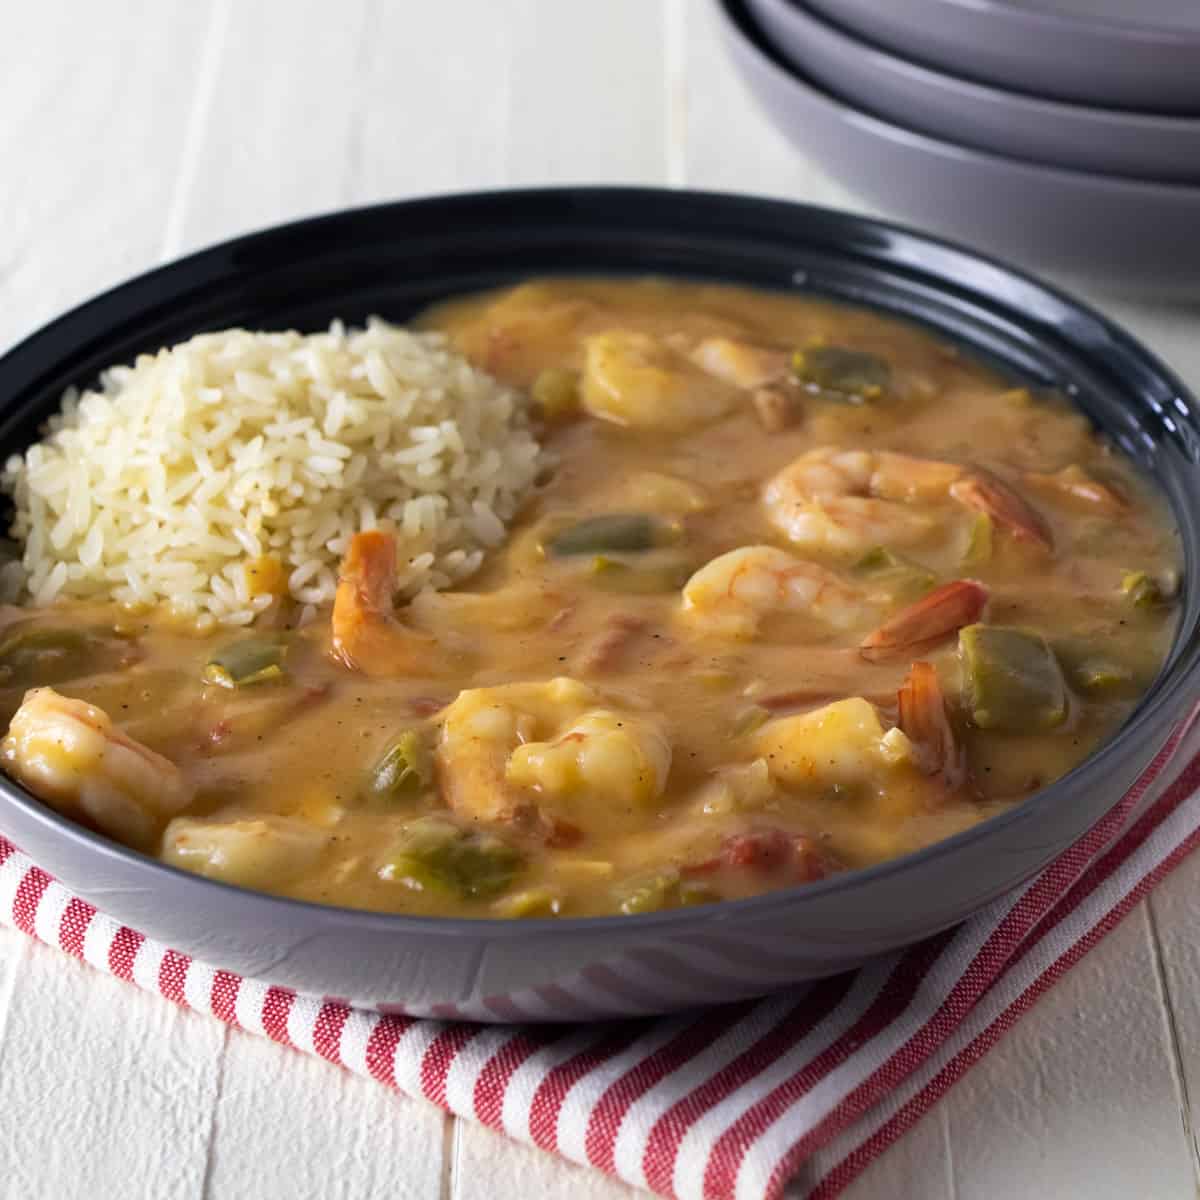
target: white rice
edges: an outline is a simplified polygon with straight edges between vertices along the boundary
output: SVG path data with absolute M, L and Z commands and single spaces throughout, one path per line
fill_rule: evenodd
M 1 580 L 38 606 L 66 597 L 111 599 L 122 603 L 164 605 L 203 626 L 248 624 L 271 598 L 250 596 L 244 567 L 249 560 L 272 555 L 284 565 L 290 594 L 310 614 L 333 600 L 338 562 L 354 532 L 375 528 L 393 529 L 398 538 L 401 594 L 456 584 L 477 570 L 485 549 L 498 543 L 541 467 L 541 450 L 529 430 L 525 400 L 450 350 L 442 334 L 411 332 L 372 318 L 365 329 L 346 329 L 336 321 L 326 334 L 256 333 L 238 329 L 205 335 L 103 373 L 101 391 L 68 392 L 44 439 L 7 462 L 0 484 L 13 497 L 16 513 L 11 532 L 24 546 L 20 577 Z

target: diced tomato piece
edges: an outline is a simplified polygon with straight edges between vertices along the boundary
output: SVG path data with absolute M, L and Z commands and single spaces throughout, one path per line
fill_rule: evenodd
M 832 860 L 816 843 L 814 839 L 805 835 L 797 835 L 794 841 L 798 882 L 814 882 L 824 878 L 836 870 L 836 865 Z
M 796 882 L 812 882 L 823 878 L 836 869 L 836 865 L 810 835 L 792 834 L 777 828 L 763 828 L 732 835 L 725 840 L 718 855 L 686 867 L 684 872 L 690 875 L 709 875 L 722 868 L 749 870 L 757 873 L 782 875 Z
M 584 839 L 584 833 L 578 826 L 558 818 L 550 818 L 549 827 L 546 837 L 546 845 L 553 848 L 569 848 L 579 845 Z
M 722 852 L 723 859 L 729 866 L 745 868 L 766 872 L 777 870 L 791 861 L 795 852 L 792 838 L 780 829 L 764 829 L 731 836 L 726 840 Z

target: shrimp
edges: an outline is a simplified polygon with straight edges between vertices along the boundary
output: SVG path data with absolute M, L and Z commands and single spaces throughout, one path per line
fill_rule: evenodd
M 753 637 L 763 617 L 776 612 L 810 613 L 831 626 L 845 628 L 876 616 L 878 609 L 859 588 L 853 587 L 827 568 L 800 559 L 783 550 L 761 544 L 728 551 L 695 571 L 682 590 L 682 614 L 686 620 L 734 637 Z
M 745 389 L 757 389 L 787 378 L 792 356 L 785 350 L 757 345 L 753 343 L 727 337 L 710 337 L 699 343 L 691 354 L 692 361 L 708 373 L 734 386 Z
M 187 806 L 193 795 L 193 787 L 175 764 L 128 736 L 100 708 L 45 687 L 28 690 L 0 746 L 0 759 L 7 773 L 56 810 L 75 819 L 80 818 L 121 841 L 149 849 L 167 819 Z
M 862 697 L 850 697 L 803 714 L 776 718 L 760 728 L 753 736 L 754 750 L 766 760 L 771 777 L 787 789 L 825 791 L 832 787 L 855 789 L 869 786 L 882 791 L 903 780 L 913 781 L 916 775 L 914 747 L 906 733 L 899 729 L 884 730 L 876 707 Z
M 643 811 L 662 794 L 671 763 L 671 744 L 651 722 L 613 711 L 598 709 L 587 712 L 547 741 L 526 743 L 513 749 L 506 768 L 506 780 L 519 787 L 531 788 L 556 801 L 573 800 L 572 823 L 593 825 L 598 831 L 621 821 L 619 814 L 615 819 L 607 809 L 634 807 Z
M 966 753 L 958 744 L 947 714 L 946 706 L 937 671 L 931 663 L 919 661 L 913 663 L 907 676 L 898 692 L 898 728 L 904 732 L 912 746 L 914 760 L 922 772 L 930 776 L 938 776 L 950 790 L 958 791 L 967 781 Z
M 886 452 L 842 451 L 825 446 L 802 455 L 768 481 L 762 496 L 769 520 L 793 542 L 807 548 L 844 552 L 860 552 L 881 544 L 907 545 L 921 540 L 936 527 L 933 515 L 904 506 L 903 501 L 943 498 L 959 473 L 959 467 Z
M 730 410 L 736 398 L 736 389 L 700 369 L 666 344 L 642 332 L 618 330 L 587 337 L 581 387 L 581 405 L 594 416 L 630 428 L 678 432 L 715 420 Z
M 662 794 L 671 765 L 671 744 L 650 719 L 603 705 L 602 697 L 591 687 L 565 676 L 549 680 L 464 690 L 445 711 L 437 754 L 440 783 L 449 806 L 462 816 L 491 823 L 532 823 L 535 829 L 554 839 L 565 833 L 606 832 L 638 821 Z
M 1077 465 L 1073 464 L 1052 474 L 1026 473 L 1025 478 L 1030 484 L 1043 489 L 1080 508 L 1102 514 L 1113 516 L 1123 513 L 1128 509 L 1127 501 L 1116 489 L 1091 477 Z
M 965 471 L 949 488 L 951 497 L 966 508 L 985 514 L 1017 540 L 1033 545 L 1048 553 L 1053 551 L 1054 545 L 1052 534 L 1041 515 L 1014 490 L 992 473 L 976 466 Z
M 791 353 L 778 347 L 768 347 L 729 337 L 710 337 L 698 344 L 691 354 L 692 361 L 710 374 L 734 386 L 750 392 L 750 403 L 764 429 L 769 433 L 779 432 L 793 423 L 800 414 L 800 395 L 791 374 Z
M 395 616 L 396 551 L 395 540 L 390 534 L 376 530 L 355 534 L 343 559 L 331 617 L 332 656 L 347 667 L 372 677 L 438 674 L 440 669 L 439 654 L 434 640 L 405 627 Z
M 304 820 L 277 815 L 263 815 L 228 821 L 179 817 L 171 821 L 163 835 L 162 856 L 168 863 L 205 876 L 246 887 L 269 887 L 283 879 L 295 877 L 310 868 L 330 841 L 331 834 Z
M 961 628 L 979 621 L 988 600 L 988 592 L 982 585 L 970 580 L 956 580 L 940 586 L 921 599 L 908 606 L 869 634 L 859 645 L 861 657 L 873 662 L 883 661 L 901 654 L 928 649 L 956 633 Z
M 873 452 L 822 447 L 805 453 L 769 480 L 764 488 L 763 501 L 769 520 L 796 544 L 815 550 L 862 553 L 877 545 L 909 545 L 920 541 L 938 526 L 937 516 L 912 505 L 952 498 L 968 509 L 985 513 L 1018 538 L 1052 550 L 1053 542 L 1044 521 L 1028 504 L 1000 480 L 981 469 L 889 452 Z

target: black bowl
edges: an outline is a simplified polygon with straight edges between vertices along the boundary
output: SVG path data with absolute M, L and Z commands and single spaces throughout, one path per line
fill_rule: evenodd
M 90 383 L 102 367 L 202 331 L 228 326 L 321 328 L 334 316 L 354 321 L 374 312 L 399 321 L 443 297 L 544 273 L 657 273 L 725 280 L 867 305 L 919 322 L 1023 380 L 1065 390 L 1160 486 L 1172 504 L 1186 559 L 1181 627 L 1160 677 L 1120 733 L 1080 767 L 1016 808 L 927 849 L 870 869 L 748 900 L 633 917 L 511 921 L 388 916 L 277 899 L 177 871 L 71 824 L 8 781 L 0 781 L 0 829 L 68 887 L 122 922 L 211 964 L 304 992 L 419 1013 L 454 1013 L 484 1020 L 565 1019 L 671 1010 L 762 993 L 795 981 L 832 973 L 950 926 L 1039 870 L 1114 806 L 1164 743 L 1187 707 L 1197 680 L 1200 548 L 1197 402 L 1168 370 L 1128 335 L 1085 306 L 999 263 L 906 229 L 837 212 L 750 198 L 676 191 L 602 188 L 487 193 L 396 203 L 304 221 L 231 241 L 140 277 L 52 322 L 0 360 L 0 450 L 9 453 L 27 444 L 68 385 Z

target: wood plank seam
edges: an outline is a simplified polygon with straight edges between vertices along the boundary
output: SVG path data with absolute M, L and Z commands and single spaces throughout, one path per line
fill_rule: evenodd
M 666 181 L 669 186 L 683 187 L 687 179 L 687 82 L 686 75 L 687 53 L 687 19 L 686 0 L 663 0 L 662 11 L 664 34 L 665 148 Z
M 212 1177 L 217 1134 L 218 1113 L 225 1083 L 225 1071 L 230 1035 L 230 1026 L 222 1024 L 220 1046 L 217 1056 L 216 1073 L 216 1081 L 209 1118 L 205 1156 L 201 1184 L 201 1200 L 208 1200 L 212 1193 Z
M 347 134 L 342 174 L 343 197 L 347 203 L 352 205 L 363 191 L 366 177 L 366 111 L 364 107 L 362 89 L 357 89 L 349 99 L 351 111 L 347 124 Z M 365 78 L 369 71 L 380 24 L 379 0 L 364 0 L 360 36 L 355 51 L 354 73 L 359 78 Z
M 221 52 L 227 39 L 233 0 L 213 0 L 210 17 L 201 49 L 200 61 L 193 98 L 184 130 L 174 186 L 170 196 L 159 259 L 165 261 L 180 254 L 189 198 L 193 189 L 217 79 L 221 69 Z
M 944 1156 L 944 1170 L 947 1196 L 949 1200 L 957 1200 L 956 1170 L 953 1149 L 953 1142 L 950 1129 L 949 1110 L 947 1104 L 943 1103 L 937 1106 Z
M 440 1194 L 440 1200 L 453 1200 L 457 1176 L 457 1160 L 460 1136 L 460 1120 L 448 1113 L 444 1117 L 442 1133 L 442 1172 Z
M 1177 1019 L 1165 966 L 1163 947 L 1155 913 L 1153 895 L 1142 904 L 1148 931 L 1148 943 L 1150 948 L 1165 1031 L 1170 1052 L 1169 1059 L 1172 1079 L 1177 1095 L 1184 1134 L 1189 1148 L 1197 1194 L 1200 1195 L 1200 1153 L 1188 1090 Z

